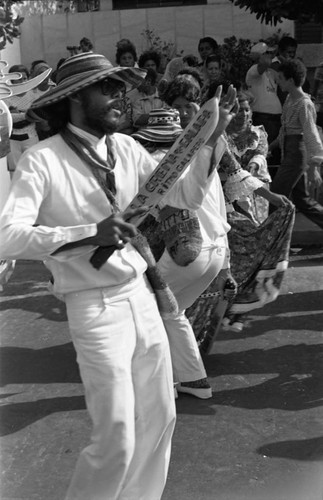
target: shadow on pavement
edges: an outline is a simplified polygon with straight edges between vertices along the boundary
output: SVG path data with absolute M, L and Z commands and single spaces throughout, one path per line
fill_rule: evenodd
M 60 412 L 66 412 L 85 409 L 85 401 L 83 396 L 71 396 L 69 397 L 58 397 L 38 400 L 33 402 L 16 403 L 8 404 L 0 408 L 0 420 L 1 426 L 0 435 L 3 436 L 14 433 L 39 420 L 53 413 Z
M 285 458 L 304 461 L 319 461 L 323 460 L 323 437 L 317 437 L 315 438 L 300 440 L 291 440 L 272 443 L 262 446 L 256 450 L 258 454 L 269 457 Z
M 208 400 L 210 404 L 224 405 L 252 409 L 274 408 L 289 411 L 295 411 L 313 408 L 323 405 L 323 345 L 296 344 L 269 349 L 251 349 L 247 351 L 211 355 L 204 358 L 206 370 L 210 378 L 225 375 L 240 375 L 246 387 L 214 392 L 212 400 Z M 248 375 L 254 375 L 259 374 L 260 383 L 248 382 Z
M 221 341 L 256 337 L 273 330 L 290 330 L 294 331 L 305 330 L 321 331 L 323 323 L 323 311 L 322 307 L 323 301 L 323 291 L 314 291 L 312 292 L 293 293 L 279 296 L 276 301 L 265 306 L 259 309 L 256 309 L 245 315 L 245 327 L 241 333 L 222 330 L 218 335 L 217 340 Z M 306 309 L 303 307 L 306 303 Z M 310 311 L 317 312 L 314 314 Z M 256 315 L 256 319 L 252 318 Z
M 14 310 L 25 311 L 39 314 L 36 319 L 44 319 L 59 322 L 66 322 L 67 320 L 65 304 L 52 295 L 30 296 L 25 296 L 19 295 L 18 297 L 12 296 L 7 300 L 2 300 L 0 306 L 0 311 L 7 311 Z
M 15 347 L 4 347 L 0 348 L 0 362 L 1 370 L 0 383 L 2 387 L 8 384 L 28 384 L 73 383 L 81 383 L 78 367 L 76 360 L 76 354 L 72 342 L 43 349 L 34 349 Z

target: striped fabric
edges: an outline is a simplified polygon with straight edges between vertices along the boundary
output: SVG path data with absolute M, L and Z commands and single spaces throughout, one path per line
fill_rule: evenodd
M 315 157 L 321 157 L 323 160 L 323 147 L 316 124 L 316 112 L 314 104 L 308 94 L 305 94 L 295 101 L 290 100 L 292 99 L 288 96 L 284 104 L 281 120 L 282 126 L 279 137 L 283 147 L 284 137 L 288 135 L 303 135 L 308 160 Z M 284 149 L 282 146 L 282 152 Z
M 36 109 L 53 104 L 97 82 L 109 77 L 119 80 L 126 84 L 127 91 L 132 89 L 138 87 L 146 75 L 146 70 L 142 70 L 137 68 L 114 67 L 111 62 L 107 60 L 105 56 L 89 52 L 75 55 L 67 59 L 60 67 L 57 73 L 57 86 L 38 99 L 32 104 L 31 109 Z

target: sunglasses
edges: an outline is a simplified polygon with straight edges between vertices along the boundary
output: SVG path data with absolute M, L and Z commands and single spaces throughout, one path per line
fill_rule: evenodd
M 124 99 L 126 94 L 126 88 L 124 84 L 117 82 L 114 80 L 110 78 L 106 78 L 100 82 L 101 87 L 101 91 L 103 95 L 107 95 L 111 97 L 113 99 Z

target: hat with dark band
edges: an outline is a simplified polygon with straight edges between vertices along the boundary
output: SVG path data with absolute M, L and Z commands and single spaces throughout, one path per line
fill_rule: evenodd
M 180 122 L 180 116 L 178 110 L 174 109 L 161 109 L 163 108 L 150 111 L 148 118 L 148 122 L 146 127 L 144 127 L 132 134 L 132 137 L 140 141 L 141 140 L 145 141 L 166 143 L 169 142 L 174 142 L 179 135 L 183 132 Z
M 110 61 L 103 55 L 87 52 L 74 55 L 66 59 L 57 71 L 56 78 L 57 86 L 49 91 L 33 102 L 31 109 L 37 109 L 54 104 L 95 83 L 105 79 L 107 77 L 121 81 L 126 85 L 127 90 L 138 87 L 146 76 L 146 70 L 129 67 L 114 67 Z

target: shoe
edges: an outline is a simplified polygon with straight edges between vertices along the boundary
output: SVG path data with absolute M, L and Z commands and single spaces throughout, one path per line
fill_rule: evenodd
M 235 332 L 240 332 L 242 331 L 244 327 L 244 323 L 237 321 L 235 321 L 231 326 L 231 330 Z
M 231 321 L 229 317 L 224 317 L 222 321 L 222 326 L 223 330 L 228 330 L 230 326 L 230 323 Z
M 206 378 L 205 378 L 194 381 L 188 382 L 183 382 L 177 385 L 177 392 L 189 394 L 196 397 L 200 399 L 207 399 L 212 398 L 212 390 Z

